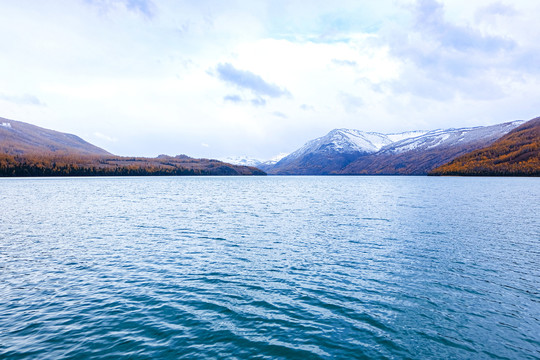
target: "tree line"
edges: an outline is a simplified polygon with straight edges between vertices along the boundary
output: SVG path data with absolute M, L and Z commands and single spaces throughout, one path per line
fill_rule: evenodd
M 105 157 L 100 156 L 56 155 L 30 154 L 20 155 L 0 154 L 0 176 L 7 177 L 69 176 L 186 176 L 209 175 L 236 175 L 265 174 L 257 169 L 241 167 L 227 164 L 215 160 L 203 159 L 193 159 L 185 156 L 173 157 L 164 156 L 157 158 L 133 158 L 110 156 Z

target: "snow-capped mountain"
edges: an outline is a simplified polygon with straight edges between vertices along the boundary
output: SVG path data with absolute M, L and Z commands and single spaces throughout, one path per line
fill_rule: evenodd
M 375 152 L 384 146 L 393 142 L 385 135 L 373 132 L 367 132 L 351 129 L 334 129 L 324 136 L 310 141 L 301 148 L 291 154 L 290 157 L 296 158 L 309 153 L 319 152 L 324 153 L 334 152 L 347 153 L 353 153 L 357 152 L 364 153 L 370 153 Z
M 235 165 L 252 166 L 257 167 L 262 161 L 257 159 L 246 156 L 234 156 L 230 157 L 222 158 L 217 159 L 223 162 Z
M 268 160 L 261 160 L 250 157 L 245 155 L 243 156 L 236 156 L 221 158 L 219 160 L 230 164 L 237 165 L 250 166 L 262 168 L 265 167 L 270 167 L 274 165 L 283 158 L 289 154 L 286 153 L 281 153 Z
M 426 132 L 419 132 L 419 135 L 404 138 L 396 141 L 381 149 L 381 153 L 401 153 L 414 150 L 426 150 L 438 147 L 450 147 L 494 138 L 497 139 L 525 122 L 525 121 L 515 121 L 491 126 L 450 129 L 439 129 Z
M 488 176 L 540 176 L 540 148 L 538 145 L 540 141 L 540 116 L 524 123 L 511 131 L 487 147 L 485 147 L 458 157 L 446 164 L 431 171 L 429 175 Z
M 284 158 L 271 167 L 264 170 L 274 174 L 327 174 L 332 173 L 342 168 L 359 157 L 375 153 L 387 146 L 397 141 L 411 137 L 425 134 L 428 131 L 416 131 L 400 133 L 386 134 L 374 132 L 368 132 L 352 129 L 334 129 L 324 136 L 310 141 L 299 149 Z
M 492 126 L 454 129 L 440 129 L 428 131 L 423 130 L 386 134 L 349 129 L 334 129 L 324 136 L 310 141 L 299 149 L 282 159 L 273 166 L 263 169 L 271 174 L 328 174 L 341 173 L 345 174 L 382 173 L 394 174 L 403 173 L 424 173 L 465 152 L 474 150 L 489 144 L 523 123 L 523 121 L 516 121 Z M 425 156 L 430 157 L 430 161 L 421 160 Z

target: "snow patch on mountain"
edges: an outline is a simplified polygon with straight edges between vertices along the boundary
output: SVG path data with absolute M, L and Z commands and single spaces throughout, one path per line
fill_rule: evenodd
M 250 166 L 257 167 L 262 165 L 266 165 L 270 166 L 275 164 L 283 158 L 289 154 L 287 153 L 280 153 L 268 160 L 262 160 L 253 158 L 245 155 L 241 156 L 236 156 L 221 158 L 219 160 L 230 164 L 237 165 Z
M 399 133 L 394 133 L 386 134 L 386 136 L 393 144 L 393 142 L 397 142 L 402 140 L 416 137 L 421 136 L 429 132 L 430 131 L 418 130 L 416 131 L 410 131 Z
M 415 150 L 425 150 L 437 147 L 452 147 L 459 143 L 471 143 L 483 139 L 493 138 L 494 139 L 502 136 L 525 122 L 523 121 L 514 121 L 490 126 L 484 126 L 465 128 L 438 129 L 425 132 L 421 135 L 403 139 L 392 143 L 384 147 L 379 151 L 382 153 L 390 153 L 395 154 Z
M 334 129 L 324 136 L 308 142 L 302 147 L 288 156 L 283 160 L 297 158 L 309 153 L 372 153 L 393 142 L 386 135 L 373 132 L 364 132 L 359 130 L 349 129 Z
M 233 156 L 231 157 L 217 159 L 223 162 L 235 165 L 251 166 L 255 166 L 255 167 L 261 163 L 261 161 L 247 156 Z
M 349 129 L 335 129 L 325 136 L 326 137 L 319 138 L 323 144 L 328 143 L 332 144 L 334 150 L 341 150 L 345 152 L 373 152 L 392 142 L 387 137 L 382 134 L 371 132 L 364 132 L 359 130 Z
M 268 160 L 262 162 L 262 164 L 268 165 L 272 165 L 275 164 L 285 157 L 289 155 L 289 153 L 285 153 L 284 152 L 280 153 Z

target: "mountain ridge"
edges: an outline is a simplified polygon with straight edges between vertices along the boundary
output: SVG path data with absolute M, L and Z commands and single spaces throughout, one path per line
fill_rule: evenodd
M 282 159 L 272 167 L 264 169 L 270 174 L 279 175 L 319 175 L 342 174 L 352 175 L 357 174 L 385 174 L 390 175 L 405 174 L 424 175 L 430 170 L 464 153 L 478 149 L 492 142 L 524 122 L 520 120 L 488 126 L 427 130 L 419 130 L 385 134 L 374 132 L 366 132 L 354 129 L 335 129 L 323 136 L 309 141 L 297 150 Z
M 331 130 L 324 136 L 308 141 L 300 148 L 288 155 L 281 154 L 272 159 L 265 161 L 244 157 L 236 157 L 219 160 L 205 159 L 194 159 L 184 155 L 173 156 L 161 155 L 155 158 L 129 157 L 116 156 L 72 134 L 58 132 L 22 122 L 0 117 L 0 176 L 52 176 L 77 175 L 262 175 L 266 173 L 279 175 L 403 175 L 450 174 L 448 168 L 441 173 L 433 170 L 447 164 L 452 164 L 454 171 L 456 166 L 453 160 L 467 155 L 486 148 L 500 140 L 507 141 L 496 149 L 486 150 L 491 154 L 498 150 L 498 156 L 506 158 L 501 149 L 513 152 L 519 152 L 520 156 L 530 150 L 534 152 L 538 145 L 538 118 L 526 122 L 519 120 L 488 126 L 409 131 L 389 134 L 341 128 Z M 537 124 L 524 128 L 533 131 L 515 139 L 504 139 L 507 134 L 512 134 L 516 128 L 522 128 L 526 124 Z M 535 162 L 533 167 L 526 174 L 534 173 Z M 525 148 L 516 150 L 520 145 Z M 518 145 L 511 145 L 514 140 Z M 462 162 L 461 166 L 469 166 Z
M 456 158 L 450 162 L 436 168 L 431 171 L 428 175 L 479 176 L 540 176 L 540 116 L 525 123 L 514 129 L 488 146 L 466 154 Z

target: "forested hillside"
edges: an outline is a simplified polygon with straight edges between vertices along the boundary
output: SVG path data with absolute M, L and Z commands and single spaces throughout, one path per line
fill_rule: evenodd
M 459 175 L 482 176 L 540 176 L 540 117 L 529 121 L 515 129 L 495 142 L 490 146 L 477 150 L 459 157 L 448 163 L 433 170 L 429 175 Z
M 220 161 L 207 159 L 196 159 L 183 155 L 173 157 L 162 155 L 156 158 L 126 157 L 115 156 L 105 150 L 87 142 L 75 135 L 55 131 L 43 128 L 23 122 L 0 118 L 0 176 L 128 176 L 137 175 L 141 176 L 154 175 L 264 175 L 264 171 L 251 167 L 232 165 Z
M 182 155 L 174 157 L 162 156 L 155 158 L 122 157 L 114 156 L 88 156 L 45 154 L 18 155 L 0 154 L 0 176 L 8 177 L 23 176 L 146 176 L 169 175 L 264 175 L 264 171 L 251 167 L 232 165 L 215 160 L 205 159 L 195 159 Z

